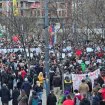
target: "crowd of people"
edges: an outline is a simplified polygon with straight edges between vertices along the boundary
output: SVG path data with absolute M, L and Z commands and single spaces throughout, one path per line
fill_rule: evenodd
M 49 53 L 49 61 L 50 89 L 51 91 L 47 97 L 47 101 L 46 104 L 49 105 L 100 105 L 104 105 L 105 103 L 105 83 L 104 85 L 105 78 L 104 80 L 105 72 L 104 73 L 105 65 L 105 50 L 104 45 L 100 44 L 93 44 L 89 43 L 84 45 L 78 44 L 76 47 L 73 45 L 61 49 L 60 46 L 53 50 L 51 49 Z M 46 90 L 46 86 L 45 81 L 46 81 L 45 60 L 45 54 L 41 49 L 39 53 L 33 52 L 32 51 L 32 55 L 30 59 L 25 57 L 23 52 L 19 51 L 13 52 L 4 53 L 0 53 L 0 80 L 1 86 L 0 93 L 1 101 L 3 105 L 9 105 L 9 101 L 13 100 L 12 101 L 12 105 L 42 105 L 42 99 L 43 91 Z M 81 84 L 79 84 L 79 88 L 75 90 L 73 88 L 73 83 L 71 75 L 72 73 L 77 74 L 83 74 L 95 71 L 96 69 L 100 69 L 101 73 L 100 73 L 99 77 L 94 80 L 94 84 L 93 85 L 91 79 L 87 74 L 86 76 L 81 82 Z M 65 77 L 63 76 L 66 75 Z

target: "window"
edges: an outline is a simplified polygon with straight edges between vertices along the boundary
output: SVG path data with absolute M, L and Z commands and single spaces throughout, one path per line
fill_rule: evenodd
M 58 15 L 61 16 L 62 16 L 62 11 L 59 11 Z
M 40 10 L 37 10 L 37 16 L 40 16 Z
M 66 10 L 62 10 L 62 16 L 65 17 L 66 17 L 67 13 L 66 15 Z
M 21 2 L 21 7 L 23 7 L 23 2 Z

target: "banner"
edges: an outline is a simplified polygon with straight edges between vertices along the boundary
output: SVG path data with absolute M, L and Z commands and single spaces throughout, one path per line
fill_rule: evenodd
M 100 69 L 96 70 L 93 72 L 91 72 L 87 74 L 72 74 L 73 88 L 73 90 L 78 89 L 79 89 L 79 85 L 81 84 L 81 80 L 86 78 L 86 75 L 88 75 L 92 82 L 92 87 L 94 84 L 94 80 L 99 77 L 97 76 L 100 74 L 100 70 L 98 70 Z

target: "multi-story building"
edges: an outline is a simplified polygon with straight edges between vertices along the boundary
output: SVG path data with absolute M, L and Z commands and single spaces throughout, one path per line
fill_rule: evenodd
M 44 7 L 45 3 L 44 5 L 44 0 L 17 0 L 17 5 L 19 12 L 19 16 L 32 17 L 38 18 L 40 20 L 41 24 L 44 18 Z M 49 0 L 48 6 L 49 12 L 48 16 L 49 16 L 50 21 L 53 22 L 63 21 L 67 20 L 68 16 L 70 17 L 71 16 L 67 14 L 70 14 L 72 7 L 72 3 L 71 5 L 72 0 Z M 13 8 L 13 0 L 0 0 L 0 11 L 2 14 L 6 14 L 8 17 L 13 11 L 12 12 Z

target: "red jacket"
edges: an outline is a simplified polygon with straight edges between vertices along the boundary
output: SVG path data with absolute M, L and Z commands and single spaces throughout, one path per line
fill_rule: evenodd
M 22 70 L 21 73 L 22 78 L 24 79 L 27 73 L 26 74 L 25 70 Z
M 103 100 L 105 100 L 105 88 L 102 88 L 101 91 Z
M 68 99 L 64 101 L 63 104 L 64 105 L 74 105 L 74 101 L 69 99 Z

